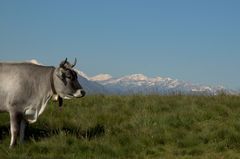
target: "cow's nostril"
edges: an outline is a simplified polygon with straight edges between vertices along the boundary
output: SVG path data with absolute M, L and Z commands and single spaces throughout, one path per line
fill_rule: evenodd
M 86 93 L 84 90 L 81 90 L 82 97 L 84 97 Z

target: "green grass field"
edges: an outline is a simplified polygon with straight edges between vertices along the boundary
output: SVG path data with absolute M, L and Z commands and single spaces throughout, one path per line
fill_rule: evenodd
M 97 158 L 106 159 L 111 158 L 130 159 L 137 158 L 176 159 L 208 158 L 217 159 L 240 158 L 240 97 L 223 95 L 207 97 L 208 96 L 164 96 L 152 95 L 150 96 L 89 96 L 79 99 L 64 101 L 64 105 L 62 111 L 57 107 L 57 103 L 50 102 L 47 108 L 38 121 L 27 128 L 26 142 L 22 145 L 18 145 L 12 150 L 8 149 L 10 140 L 9 131 L 9 118 L 7 113 L 0 114 L 0 159 L 9 158 L 23 159 L 30 158 L 54 158 L 58 159 Z

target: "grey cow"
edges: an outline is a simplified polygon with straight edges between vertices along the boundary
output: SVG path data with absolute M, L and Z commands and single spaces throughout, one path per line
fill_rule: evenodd
M 84 96 L 85 92 L 78 81 L 76 72 L 73 69 L 76 63 L 76 59 L 73 65 L 69 63 L 66 58 L 66 60 L 60 63 L 60 66 L 56 68 L 52 66 L 43 66 L 30 63 L 0 63 L 0 112 L 9 112 L 10 116 L 10 127 L 11 135 L 10 148 L 16 144 L 17 136 L 20 132 L 20 142 L 23 142 L 24 138 L 25 128 L 27 123 L 32 123 L 36 122 L 38 117 L 42 114 L 49 100 L 53 95 L 57 95 L 64 99 L 79 98 Z

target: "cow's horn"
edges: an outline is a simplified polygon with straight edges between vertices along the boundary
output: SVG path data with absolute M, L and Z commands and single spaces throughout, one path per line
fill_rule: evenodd
M 65 60 L 60 63 L 60 67 L 65 68 L 65 64 L 67 63 L 67 57 Z
M 67 57 L 64 62 L 64 64 L 67 63 Z
M 77 59 L 75 57 L 74 63 L 71 67 L 73 68 L 76 64 L 77 63 Z

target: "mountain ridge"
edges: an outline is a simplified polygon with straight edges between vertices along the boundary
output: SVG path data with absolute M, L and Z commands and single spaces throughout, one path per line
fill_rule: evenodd
M 78 75 L 78 78 L 83 88 L 90 94 L 113 94 L 117 95 L 140 94 L 174 94 L 178 93 L 182 94 L 199 95 L 216 95 L 220 93 L 233 94 L 237 94 L 237 92 L 229 89 L 227 89 L 222 86 L 214 86 L 195 84 L 176 79 L 174 79 L 167 77 L 159 77 L 161 76 L 153 77 L 148 77 L 145 75 L 140 73 L 136 74 L 127 75 L 119 77 L 114 77 L 109 74 L 104 73 L 96 75 L 97 76 L 90 77 L 82 71 L 78 69 L 74 68 Z M 28 62 L 43 65 L 40 63 L 34 59 L 33 59 Z
M 103 86 L 107 90 L 107 94 L 116 94 L 120 95 L 131 94 L 171 94 L 175 93 L 188 94 L 193 94 L 200 95 L 204 94 L 209 95 L 216 95 L 220 93 L 234 94 L 235 92 L 232 91 L 227 89 L 222 86 L 214 86 L 195 84 L 188 82 L 182 81 L 177 79 L 173 79 L 168 77 L 159 77 L 161 76 L 153 77 L 147 77 L 146 75 L 142 74 L 134 74 L 118 77 L 114 77 L 109 74 L 104 73 L 91 77 L 89 77 L 85 74 L 84 74 L 89 81 L 95 82 Z

